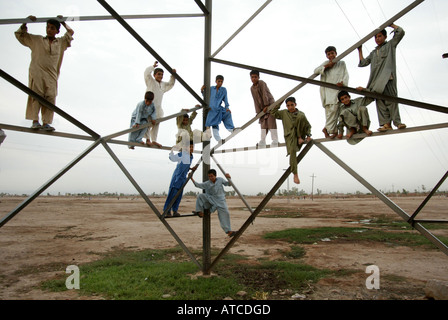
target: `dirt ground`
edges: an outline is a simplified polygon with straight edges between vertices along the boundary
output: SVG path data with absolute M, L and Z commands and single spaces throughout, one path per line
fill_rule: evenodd
M 101 299 L 101 297 L 82 297 L 76 289 L 58 293 L 43 291 L 38 287 L 41 282 L 64 272 L 67 265 L 77 265 L 98 259 L 100 254 L 116 249 L 157 249 L 177 247 L 177 243 L 161 222 L 140 197 L 108 198 L 46 197 L 38 198 L 29 205 L 0 229 L 0 299 L 23 300 Z M 304 245 L 306 252 L 303 262 L 318 268 L 335 270 L 348 269 L 354 271 L 348 275 L 323 279 L 298 294 L 307 299 L 351 300 L 368 299 L 426 299 L 424 289 L 427 281 L 433 279 L 448 281 L 448 256 L 435 247 L 430 249 L 401 246 L 391 243 L 339 241 L 335 239 L 324 239 L 313 244 Z M 276 259 L 282 256 L 292 245 L 283 241 L 262 239 L 264 233 L 288 228 L 327 227 L 343 226 L 350 227 L 361 225 L 376 217 L 388 218 L 401 221 L 400 217 L 376 198 L 324 198 L 306 199 L 274 197 L 229 252 L 247 255 L 251 262 L 261 258 Z M 190 250 L 202 249 L 202 222 L 197 216 L 166 220 Z M 433 197 L 420 214 L 418 218 L 447 219 L 448 197 Z M 232 226 L 236 231 L 246 220 L 250 213 L 239 198 L 228 198 Z M 219 250 L 225 246 L 229 239 L 220 228 L 216 213 L 212 217 L 212 247 Z M 380 289 L 366 289 L 366 267 L 370 265 L 377 265 L 380 271 Z M 399 197 L 391 199 L 404 210 L 412 214 L 422 201 L 424 197 Z M 1 197 L 0 202 L 0 217 L 4 216 L 22 202 L 25 198 L 15 197 Z M 185 196 L 181 204 L 180 212 L 187 214 L 194 208 L 195 198 Z M 261 197 L 248 197 L 248 201 L 254 209 L 260 202 Z M 439 236 L 448 236 L 448 228 L 430 231 Z M 156 207 L 163 208 L 164 198 L 151 198 Z M 274 213 L 276 218 L 266 217 Z

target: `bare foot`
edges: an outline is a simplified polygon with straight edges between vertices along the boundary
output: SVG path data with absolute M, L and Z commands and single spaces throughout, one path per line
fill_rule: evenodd
M 338 135 L 334 133 L 335 134 L 332 134 L 328 137 L 331 139 L 333 139 Z
M 363 131 L 368 135 L 366 136 L 371 136 L 372 135 L 372 131 L 371 131 L 365 126 L 363 126 Z
M 300 184 L 300 180 L 299 179 L 298 174 L 294 174 L 294 183 L 299 184 Z
M 163 146 L 155 141 L 154 142 L 153 140 L 152 145 L 157 147 L 160 148 Z
M 321 131 L 324 133 L 325 137 L 325 138 L 329 138 L 330 137 L 326 128 L 325 128 Z
M 347 139 L 350 139 L 356 132 L 355 128 L 350 128 L 350 129 L 347 135 Z
M 148 138 L 146 141 L 146 145 L 149 146 L 153 145 L 152 144 L 150 140 Z

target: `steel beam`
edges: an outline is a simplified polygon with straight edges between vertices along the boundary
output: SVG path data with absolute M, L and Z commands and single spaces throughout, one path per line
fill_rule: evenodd
M 235 67 L 240 68 L 251 70 L 255 69 L 263 73 L 264 73 L 284 78 L 292 80 L 300 81 L 306 83 L 328 88 L 340 91 L 344 90 L 348 92 L 369 97 L 371 98 L 390 101 L 424 109 L 448 114 L 448 107 L 431 104 L 403 98 L 397 97 L 389 96 L 382 94 L 365 90 L 360 91 L 355 88 L 344 86 L 340 87 L 335 84 L 330 83 L 303 77 L 290 74 L 283 73 L 257 67 L 223 60 L 215 59 L 211 59 L 212 63 L 213 62 L 219 63 Z
M 112 16 L 106 16 L 69 16 L 60 18 L 58 17 L 49 17 L 37 18 L 36 21 L 33 21 L 27 17 L 28 18 L 0 19 L 0 25 L 31 23 L 46 23 L 50 19 L 55 19 L 61 22 L 80 21 L 95 21 L 112 20 L 116 19 Z M 122 15 L 121 17 L 126 20 L 137 19 L 167 18 L 184 18 L 203 17 L 205 14 L 195 13 L 189 14 L 152 14 L 130 15 Z
M 249 203 L 246 200 L 242 194 L 238 189 L 234 183 L 233 183 L 232 179 L 228 179 L 228 180 L 232 187 L 238 195 L 245 205 L 250 212 L 252 214 L 253 214 L 253 210 Z M 226 173 L 222 166 L 219 163 L 213 155 L 211 155 L 212 160 L 213 160 L 223 174 L 225 175 Z
M 33 98 L 39 101 L 40 104 L 51 110 L 55 112 L 62 117 L 76 126 L 90 135 L 95 139 L 99 139 L 100 135 L 83 124 L 53 104 L 48 101 L 44 98 L 8 74 L 1 69 L 0 70 L 0 76 L 2 77 L 7 81 Z
M 208 106 L 209 105 L 210 93 L 211 71 L 211 64 L 210 60 L 212 36 L 212 23 L 213 11 L 212 0 L 205 0 L 205 9 L 208 13 L 204 20 L 204 83 L 207 87 L 204 91 L 204 100 Z M 204 213 L 203 222 L 203 268 L 202 270 L 204 275 L 209 275 L 209 267 L 211 263 L 211 221 L 210 214 L 207 209 Z M 202 160 L 204 161 L 202 170 L 203 182 L 208 180 L 208 172 L 210 169 L 210 161 L 208 152 L 210 149 L 210 140 L 206 141 L 203 141 L 203 149 Z M 206 131 L 206 120 L 208 112 L 208 109 L 204 109 L 203 116 L 203 131 Z
M 396 213 L 404 220 L 408 223 L 410 217 L 407 213 L 381 192 L 375 188 L 363 178 L 341 160 L 329 150 L 320 143 L 315 141 L 315 145 L 329 157 L 339 165 L 365 187 L 375 195 L 385 204 Z M 417 230 L 429 240 L 443 252 L 448 255 L 448 247 L 419 223 L 414 222 L 413 227 Z
M 195 1 L 198 6 L 203 12 L 205 15 L 209 15 L 210 13 L 210 12 L 207 8 L 202 2 L 201 0 L 195 0 Z
M 408 127 L 404 129 L 394 130 L 390 130 L 383 132 L 373 132 L 371 136 L 367 136 L 367 134 L 363 133 L 359 133 L 352 136 L 353 139 L 367 138 L 378 137 L 389 135 L 394 135 L 408 133 L 420 132 L 424 131 L 440 129 L 444 128 L 448 128 L 448 123 L 442 123 L 440 124 L 435 124 L 413 127 Z M 278 147 L 274 147 L 267 145 L 264 147 L 252 146 L 236 148 L 228 149 L 223 149 L 214 151 L 214 154 L 229 153 L 247 151 L 257 150 L 262 149 L 273 149 L 286 146 L 286 143 L 279 143 Z M 335 139 L 328 138 L 324 138 L 314 139 L 315 142 L 327 143 L 328 142 L 335 142 L 343 140 L 347 140 L 346 134 L 341 139 L 333 138 Z
M 213 58 L 233 40 L 249 23 L 260 13 L 266 8 L 266 6 L 272 2 L 272 0 L 268 0 L 248 19 L 238 30 L 233 33 L 231 37 L 227 40 L 216 50 L 214 54 L 211 55 L 212 59 Z
M 0 123 L 0 128 L 3 129 L 13 131 L 21 132 L 38 134 L 50 136 L 60 137 L 73 139 L 84 140 L 93 141 L 96 139 L 92 138 L 94 137 L 75 134 L 59 132 L 60 131 L 56 131 L 50 132 L 52 131 L 38 130 L 27 127 L 24 127 Z
M 383 29 L 388 26 L 423 2 L 425 0 L 416 0 L 384 23 L 379 27 L 357 42 L 348 49 L 336 57 L 335 62 L 343 58 L 368 40 Z M 313 79 L 319 75 L 314 74 L 307 78 L 300 77 L 299 81 L 303 82 L 297 86 L 286 95 L 276 101 L 268 107 L 268 112 L 275 106 L 282 102 L 287 96 L 292 94 L 297 91 L 308 83 L 312 83 Z M 257 69 L 261 72 L 269 73 L 266 71 L 273 72 L 265 69 L 254 67 L 250 67 L 246 65 L 241 64 L 237 64 L 222 60 L 211 58 L 211 61 L 221 63 L 227 64 L 242 68 L 249 69 Z M 264 112 L 260 112 L 259 114 L 244 125 L 241 129 L 242 130 L 254 122 L 265 114 Z M 211 153 L 216 149 L 223 145 L 227 141 L 235 136 L 239 132 L 233 134 L 224 140 L 221 141 L 218 145 L 214 147 Z M 345 87 L 346 91 L 362 94 L 355 89 Z M 342 88 L 338 87 L 335 85 L 334 89 L 341 90 Z M 366 91 L 361 91 L 366 95 Z M 297 76 L 294 80 L 298 80 Z M 277 73 L 278 76 L 281 73 Z M 441 109 L 443 113 L 444 109 Z M 296 76 L 288 75 L 294 77 Z
M 284 173 L 278 181 L 269 192 L 242 226 L 214 260 L 210 266 L 209 271 L 215 267 L 218 262 L 230 249 L 250 225 L 256 217 L 263 209 L 281 186 L 284 183 L 291 173 L 291 167 L 289 167 Z M 314 144 L 313 139 L 307 143 L 297 157 L 298 165 L 305 156 L 309 151 Z
M 448 170 L 444 175 L 432 190 L 425 199 L 416 210 L 413 214 L 408 220 L 409 223 L 413 224 L 415 218 L 424 207 L 427 203 L 432 197 L 439 188 L 444 182 L 448 176 Z
M 99 139 L 92 144 L 84 151 L 67 165 L 54 176 L 43 185 L 39 188 L 18 206 L 10 212 L 0 220 L 0 228 L 6 224 L 10 220 L 22 210 L 35 199 L 43 192 L 73 167 L 93 150 L 100 144 L 101 140 Z
M 128 171 L 105 141 L 101 141 L 103 146 L 112 158 L 128 179 L 134 187 L 139 193 L 148 205 L 167 229 L 173 237 L 178 243 L 184 251 L 200 269 L 202 267 L 201 265 L 194 256 L 178 236 L 176 233 L 161 215 L 158 209 L 154 205 L 132 176 Z
M 165 218 L 168 211 L 170 211 L 174 203 L 181 194 L 182 194 L 183 190 L 188 183 L 191 179 L 196 169 L 195 169 L 189 173 L 187 179 L 183 184 L 182 186 L 178 191 L 175 196 L 170 202 L 167 207 L 164 211 L 162 215 L 162 218 Z M 200 164 L 202 161 L 202 157 L 201 157 L 197 164 L 192 168 L 197 168 Z
M 148 52 L 156 58 L 158 62 L 166 68 L 184 87 L 194 97 L 203 105 L 205 105 L 205 102 L 179 75 L 178 73 L 173 71 L 173 70 L 167 62 L 139 35 L 115 10 L 104 0 L 97 0 L 126 30 L 148 51 Z
M 141 125 L 137 128 L 129 128 L 104 137 L 102 138 L 106 141 L 107 141 L 116 137 L 143 129 L 148 127 L 152 125 L 153 124 L 149 122 L 149 123 L 142 125 Z M 181 115 L 188 114 L 188 113 L 196 111 L 203 108 L 202 105 L 201 107 L 197 107 L 193 108 L 188 111 L 182 111 L 162 118 L 156 119 L 156 123 L 160 123 L 171 119 L 176 118 Z

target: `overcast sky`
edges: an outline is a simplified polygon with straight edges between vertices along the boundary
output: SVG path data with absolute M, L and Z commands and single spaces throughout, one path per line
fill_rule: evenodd
M 412 2 L 408 0 L 319 0 L 313 1 L 273 0 L 258 17 L 218 54 L 217 58 L 307 77 L 325 60 L 324 48 L 332 44 L 341 53 Z M 115 20 L 103 21 L 68 21 L 75 33 L 72 47 L 66 51 L 62 66 L 56 105 L 103 136 L 128 128 L 131 114 L 146 90 L 142 72 L 156 60 Z M 354 147 L 343 141 L 327 143 L 327 147 L 375 187 L 383 191 L 432 189 L 448 168 L 448 133 L 446 129 L 369 138 Z M 447 84 L 448 59 L 442 59 L 442 54 L 448 51 L 448 2 L 444 0 L 426 0 L 394 24 L 404 27 L 406 34 L 398 48 L 398 91 L 400 97 L 448 107 Z M 7 138 L 0 147 L 0 192 L 15 193 L 32 193 L 89 146 L 90 142 L 10 131 L 6 131 Z M 203 80 L 203 44 L 204 18 L 194 18 L 129 20 L 128 22 L 145 40 L 199 95 Z M 101 145 L 43 193 L 111 192 L 136 193 L 134 188 Z M 284 147 L 272 150 L 252 151 L 216 156 L 243 194 L 267 193 L 289 165 Z M 137 148 L 131 152 L 125 145 L 111 145 L 112 149 L 147 194 L 167 192 L 175 164 L 169 161 L 167 151 Z M 294 185 L 290 176 L 290 185 L 310 193 L 313 173 L 315 193 L 317 188 L 325 192 L 368 192 L 365 188 L 314 146 L 299 166 L 300 185 Z M 0 19 L 22 18 L 32 15 L 39 17 L 108 15 L 107 11 L 95 0 L 20 0 L 12 1 L 0 0 Z M 250 91 L 251 84 L 248 70 L 212 63 L 212 78 L 223 73 L 235 126 L 241 126 L 256 115 Z M 266 1 L 261 0 L 214 0 L 213 5 L 212 53 Z M 0 39 L 2 46 L 0 53 L 1 69 L 27 85 L 30 50 L 19 43 L 14 35 L 20 24 L 0 25 Z M 109 4 L 120 14 L 201 13 L 194 0 L 126 1 L 108 0 Z M 26 94 L 0 78 L 0 123 L 29 127 L 32 121 L 25 120 Z M 294 94 L 298 102 L 298 108 L 305 113 L 312 126 L 313 138 L 321 138 L 325 120 L 318 86 L 307 85 Z M 400 104 L 401 119 L 409 127 L 448 122 L 448 115 Z M 196 105 L 197 101 L 178 81 L 174 88 L 164 95 L 163 107 L 166 116 Z M 344 59 L 348 68 L 351 87 L 366 86 L 370 68 L 358 68 L 358 52 L 354 51 Z M 259 126 L 257 122 L 226 144 L 223 148 L 253 146 L 259 141 Z M 297 82 L 262 74 L 275 98 L 279 98 L 296 86 Z M 176 124 L 173 120 L 160 124 L 159 142 L 169 147 L 175 143 Z M 60 132 L 86 134 L 55 113 L 54 127 Z M 44 35 L 46 26 L 42 23 L 28 24 L 29 33 Z M 378 128 L 376 109 L 373 102 L 369 109 L 373 131 Z M 365 56 L 376 47 L 373 38 L 363 45 Z M 193 128 L 202 128 L 201 115 L 193 122 Z M 284 142 L 282 126 L 279 120 L 280 142 Z M 221 125 L 221 136 L 225 138 L 228 134 Z M 200 190 L 189 184 L 185 190 Z M 446 182 L 440 189 L 448 190 Z M 164 81 L 171 75 L 166 71 Z M 127 140 L 127 135 L 117 139 Z

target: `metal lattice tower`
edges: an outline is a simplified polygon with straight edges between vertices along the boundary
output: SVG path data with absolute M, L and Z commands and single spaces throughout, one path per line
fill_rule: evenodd
M 92 144 L 19 205 L 0 220 L 0 227 L 3 226 L 99 145 L 102 145 L 121 170 L 181 247 L 204 274 L 209 274 L 219 261 L 238 240 L 292 172 L 289 167 L 256 208 L 251 207 L 233 182 L 229 179 L 232 186 L 249 211 L 250 216 L 235 235 L 215 258 L 211 261 L 210 214 L 206 213 L 203 219 L 203 257 L 202 264 L 198 261 L 165 219 L 165 216 L 181 192 L 176 195 L 165 212 L 160 212 L 155 206 L 110 147 L 109 144 L 133 145 L 138 147 L 138 144 L 117 140 L 115 138 L 149 126 L 148 124 L 135 128 L 126 129 L 103 137 L 54 105 L 2 70 L 0 70 L 0 76 L 10 83 L 85 132 L 88 135 L 77 135 L 59 132 L 46 133 L 38 133 L 68 138 L 92 141 Z M 263 73 L 300 82 L 297 86 L 288 92 L 269 107 L 270 110 L 292 94 L 308 84 L 341 90 L 378 99 L 386 100 L 428 110 L 448 114 L 447 107 L 365 91 L 361 92 L 351 87 L 341 87 L 314 79 L 319 75 L 315 74 L 308 77 L 304 77 L 218 59 L 215 56 L 254 19 L 273 0 L 267 0 L 213 55 L 211 49 L 212 27 L 212 0 L 205 0 L 205 4 L 199 0 L 194 0 L 203 14 L 173 15 L 155 15 L 121 16 L 104 0 L 97 0 L 108 12 L 111 16 L 79 17 L 79 21 L 104 20 L 114 19 L 119 23 L 164 67 L 183 85 L 202 106 L 187 111 L 189 112 L 204 109 L 203 120 L 203 130 L 205 130 L 205 122 L 210 91 L 208 86 L 202 99 L 170 66 L 124 19 L 141 19 L 167 17 L 197 17 L 204 18 L 204 83 L 210 83 L 211 62 L 249 70 L 256 69 Z M 323 145 L 334 140 L 328 139 L 316 139 L 306 144 L 297 157 L 299 163 L 314 145 L 352 176 L 402 218 L 448 256 L 448 247 L 421 224 L 427 222 L 447 223 L 448 220 L 423 220 L 415 219 L 422 209 L 448 177 L 448 170 L 413 214 L 408 214 L 380 191 L 379 191 Z M 209 141 L 204 142 L 201 158 L 197 164 L 203 164 L 203 179 L 207 178 L 207 172 L 210 167 L 208 160 L 213 160 L 220 170 L 225 173 L 224 169 L 215 158 L 214 154 L 257 150 L 257 147 L 248 147 L 219 150 L 224 145 L 254 123 L 266 113 L 261 112 L 211 149 Z M 421 4 L 424 0 L 416 0 L 387 21 L 337 56 L 336 61 L 342 59 L 383 29 Z M 441 123 L 382 133 L 374 133 L 371 137 L 436 129 L 447 128 L 448 123 Z M 33 133 L 37 132 L 31 129 L 0 123 L 1 129 Z M 10 24 L 31 22 L 25 19 L 0 20 L 0 24 Z M 157 120 L 161 122 L 169 120 L 187 112 L 183 111 Z M 352 138 L 365 138 L 366 134 L 357 134 Z M 35 22 L 45 22 L 48 18 L 40 18 Z M 190 174 L 182 189 L 192 179 Z M 163 146 L 164 151 L 171 149 Z M 285 147 L 284 143 L 277 147 Z

